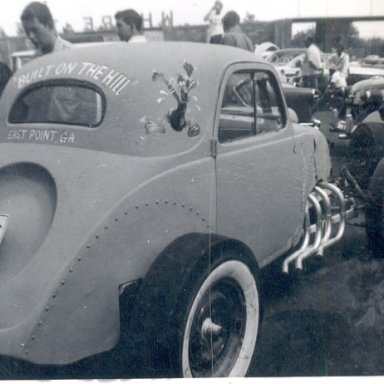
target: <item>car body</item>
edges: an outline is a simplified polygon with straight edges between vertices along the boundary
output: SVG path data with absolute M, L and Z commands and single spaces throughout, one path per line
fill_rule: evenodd
M 348 85 L 352 85 L 363 80 L 367 80 L 373 77 L 384 77 L 383 58 L 376 56 L 369 56 L 359 61 L 354 61 L 350 62 L 349 69 L 349 75 L 347 81 Z
M 279 74 L 285 81 L 289 83 L 293 83 L 293 81 L 301 76 L 301 72 L 300 68 L 301 64 L 301 59 L 305 53 L 305 48 L 289 48 L 285 49 L 282 49 L 274 52 L 267 57 L 266 61 L 274 66 Z
M 376 110 L 380 107 L 383 101 L 384 91 L 384 77 L 380 76 L 375 76 L 368 79 L 359 81 L 350 88 L 348 92 L 348 103 L 350 107 L 352 115 L 355 121 L 358 122 L 362 121 L 367 115 Z
M 255 61 L 252 53 L 229 47 L 184 43 L 104 43 L 44 56 L 34 60 L 20 69 L 6 87 L 0 109 L 0 217 L 1 221 L 0 354 L 40 364 L 58 365 L 67 364 L 113 348 L 124 333 L 128 342 L 138 341 L 128 352 L 169 355 L 181 376 L 244 375 L 252 358 L 260 317 L 257 272 L 288 252 L 296 256 L 285 261 L 285 267 L 298 256 L 296 247 L 302 237 L 311 192 L 319 183 L 328 181 L 330 164 L 327 141 L 317 128 L 292 123 L 276 73 L 269 64 Z M 211 371 L 212 351 L 195 342 L 193 323 L 198 321 L 204 338 L 221 340 L 223 327 L 208 314 L 206 301 L 200 302 L 200 296 L 222 304 L 216 310 L 226 319 L 234 314 L 240 330 L 226 337 L 228 343 L 239 342 L 241 348 L 215 344 L 215 352 L 222 357 L 215 362 L 215 372 Z M 318 251 L 318 247 L 304 247 L 306 257 Z M 261 99 L 253 106 L 255 86 Z M 129 319 L 126 324 L 121 323 L 123 308 Z M 152 366 L 158 361 L 152 355 L 146 362 Z M 153 367 L 160 376 L 163 364 Z M 239 359 L 243 351 L 248 357 Z M 320 242 L 321 228 L 316 237 Z
M 367 109 L 365 114 L 362 113 L 361 118 L 347 135 L 341 135 L 343 139 L 348 139 L 346 143 L 346 150 L 343 155 L 338 158 L 342 165 L 342 170 L 341 175 L 343 182 L 348 188 L 348 192 L 355 200 L 354 206 L 363 208 L 364 221 L 367 238 L 367 246 L 371 253 L 371 256 L 381 260 L 384 256 L 383 250 L 384 244 L 384 127 L 384 107 L 381 96 L 381 103 L 378 102 Z
M 301 64 L 304 58 L 306 50 L 305 48 L 286 48 L 274 52 L 266 58 L 266 61 L 272 64 L 276 69 L 279 74 L 281 74 L 282 78 L 285 76 L 287 83 L 293 83 L 300 80 L 301 76 Z M 328 78 L 328 64 L 329 54 L 321 52 L 321 61 L 323 69 L 323 75 L 324 79 L 321 83 L 326 83 Z
M 259 58 L 266 59 L 268 56 L 279 50 L 279 47 L 274 44 L 270 42 L 263 42 L 263 43 L 255 45 L 255 53 L 258 59 Z

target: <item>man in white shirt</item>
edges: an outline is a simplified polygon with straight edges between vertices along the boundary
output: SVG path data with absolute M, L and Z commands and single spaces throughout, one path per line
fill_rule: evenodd
M 348 75 L 349 71 L 349 55 L 344 51 L 344 47 L 342 43 L 336 40 L 333 46 L 334 55 L 330 56 L 328 63 L 329 63 L 329 68 L 331 77 L 330 80 L 331 84 L 335 86 L 335 88 L 344 88 L 347 86 L 346 79 Z
M 307 49 L 305 54 L 304 59 L 301 65 L 303 84 L 304 87 L 313 88 L 318 90 L 318 84 L 319 78 L 323 70 L 321 62 L 321 53 L 319 49 L 315 44 L 315 39 L 310 35 L 305 38 L 305 45 Z
M 129 10 L 120 11 L 115 14 L 116 25 L 117 33 L 121 41 L 132 43 L 141 43 L 146 42 L 146 38 L 143 34 L 143 18 L 136 11 L 132 9 L 127 9 Z
M 332 98 L 337 101 L 336 104 L 338 111 L 338 116 L 340 120 L 345 120 L 346 116 L 347 108 L 346 96 L 347 78 L 349 71 L 349 55 L 344 51 L 344 47 L 341 41 L 341 38 L 333 38 L 333 49 L 334 53 L 328 60 L 330 76 L 330 87 Z
M 221 13 L 223 6 L 222 1 L 216 1 L 212 8 L 204 18 L 204 21 L 208 21 L 209 23 L 207 34 L 207 39 L 209 43 L 214 44 L 221 44 L 222 34 L 223 36 L 223 30 Z
M 21 20 L 26 34 L 36 48 L 36 56 L 39 56 L 50 53 L 68 49 L 72 47 L 71 43 L 63 39 L 57 34 L 54 21 L 51 13 L 47 5 L 36 1 L 28 4 L 24 9 L 21 15 Z

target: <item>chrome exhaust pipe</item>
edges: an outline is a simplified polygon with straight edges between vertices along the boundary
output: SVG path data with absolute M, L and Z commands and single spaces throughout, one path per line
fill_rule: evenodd
M 325 246 L 328 247 L 333 245 L 341 239 L 345 231 L 346 221 L 346 205 L 344 196 L 341 190 L 333 184 L 327 183 L 319 183 L 319 186 L 330 191 L 338 198 L 339 202 L 340 211 L 339 213 L 340 217 L 340 221 L 338 226 L 338 230 L 336 235 L 328 240 Z M 331 218 L 335 217 L 335 220 L 338 215 L 335 215 Z
M 304 226 L 305 227 L 304 234 L 304 240 L 303 238 L 302 244 L 298 250 L 284 260 L 283 265 L 282 272 L 288 274 L 289 272 L 289 264 L 293 261 L 308 248 L 310 237 L 310 229 L 309 222 L 310 224 L 309 207 L 307 203 L 306 208 Z
M 305 210 L 304 231 L 304 235 L 302 243 L 299 249 L 286 258 L 283 263 L 282 268 L 282 273 L 289 273 L 289 264 L 295 261 L 295 268 L 302 270 L 303 266 L 303 261 L 307 258 L 315 254 L 323 256 L 324 249 L 334 244 L 340 240 L 344 234 L 346 223 L 346 205 L 344 196 L 340 189 L 333 184 L 321 182 L 315 188 L 308 198 Z M 310 225 L 310 214 L 309 212 L 311 204 L 314 209 L 315 223 Z M 337 204 L 332 206 L 330 195 L 334 195 L 338 200 Z M 336 234 L 332 236 L 334 225 L 338 225 Z M 332 209 L 336 207 L 338 211 L 336 214 L 332 214 Z M 311 237 L 315 236 L 311 244 Z M 331 193 L 326 193 L 327 189 Z M 323 207 L 320 204 L 321 200 Z
M 329 197 L 325 191 L 321 188 L 318 186 L 316 186 L 315 189 L 317 193 L 321 196 L 322 200 L 325 204 L 325 219 L 323 224 L 323 228 L 324 232 L 323 237 L 321 241 L 321 244 L 317 252 L 318 257 L 319 256 L 323 256 L 324 249 L 331 235 L 332 229 L 332 221 L 331 202 Z
M 315 209 L 316 217 L 316 228 L 314 244 L 308 248 L 301 254 L 296 258 L 295 263 L 296 269 L 302 270 L 303 266 L 303 260 L 311 256 L 316 253 L 319 248 L 321 244 L 322 236 L 322 225 L 321 220 L 322 212 L 320 204 L 315 195 L 312 192 L 309 196 L 309 200 L 313 205 Z

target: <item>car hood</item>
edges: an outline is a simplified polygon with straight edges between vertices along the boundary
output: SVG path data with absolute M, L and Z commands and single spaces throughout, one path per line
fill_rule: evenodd
M 363 91 L 381 88 L 384 89 L 384 77 L 378 76 L 379 77 L 375 77 L 368 79 L 360 81 L 354 84 L 351 89 L 350 92 L 352 94 Z

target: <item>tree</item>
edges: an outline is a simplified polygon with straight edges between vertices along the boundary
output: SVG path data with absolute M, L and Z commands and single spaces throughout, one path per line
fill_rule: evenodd
M 315 29 L 316 28 L 312 27 L 298 32 L 292 37 L 292 39 L 291 43 L 292 47 L 299 47 L 297 48 L 305 47 L 304 41 L 305 43 L 305 38 L 309 35 L 315 36 Z
M 248 12 L 246 14 L 243 22 L 246 23 L 253 23 L 257 20 L 255 20 L 255 15 L 252 14 Z

